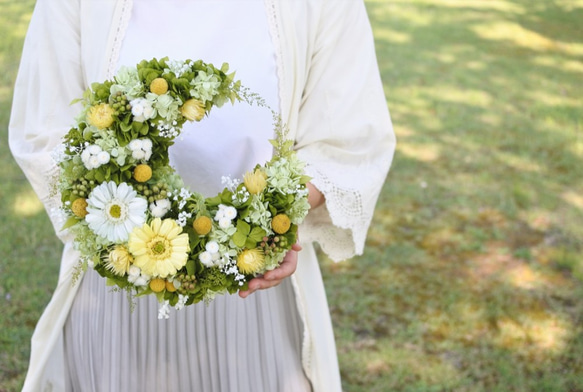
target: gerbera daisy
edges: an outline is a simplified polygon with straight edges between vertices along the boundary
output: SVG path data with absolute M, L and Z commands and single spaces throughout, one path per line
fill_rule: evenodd
M 174 274 L 186 264 L 188 258 L 189 246 L 189 241 L 188 234 L 182 232 L 182 228 L 172 219 L 166 219 L 162 221 L 160 218 L 155 218 L 148 224 L 144 224 L 141 228 L 137 228 L 130 234 L 128 246 L 130 251 L 135 257 L 134 264 L 142 269 L 143 272 L 154 277 L 159 277 L 164 278 Z
M 92 191 L 87 200 L 88 203 L 86 220 L 90 228 L 98 235 L 114 243 L 121 243 L 127 241 L 130 232 L 136 227 L 143 225 L 146 219 L 146 212 L 148 205 L 146 200 L 137 196 L 137 192 L 129 185 L 125 183 L 117 185 L 112 181 L 99 185 Z

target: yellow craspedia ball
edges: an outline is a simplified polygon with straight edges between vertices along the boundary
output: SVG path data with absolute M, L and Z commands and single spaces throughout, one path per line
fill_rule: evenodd
M 183 105 L 180 109 L 181 114 L 189 121 L 200 121 L 204 117 L 206 109 L 204 104 L 200 100 L 194 99 L 188 99 Z
M 166 281 L 165 284 L 166 290 L 169 292 L 175 292 L 177 289 L 171 281 Z
M 86 207 L 87 209 L 88 204 L 85 198 L 79 198 L 72 202 L 71 209 L 74 214 L 75 215 L 80 218 L 84 218 L 88 213 Z
M 260 272 L 264 269 L 265 265 L 265 258 L 263 253 L 260 249 L 256 248 L 254 249 L 247 249 L 243 251 L 238 255 L 237 260 L 237 266 L 240 272 L 244 274 L 252 274 Z
M 106 103 L 95 105 L 90 108 L 87 113 L 87 120 L 89 124 L 94 126 L 100 129 L 105 129 L 112 125 L 114 121 L 114 109 Z
M 260 193 L 264 190 L 267 185 L 267 174 L 260 169 L 257 169 L 253 172 L 247 172 L 244 176 L 244 184 L 248 191 L 252 194 L 256 195 Z
M 151 82 L 150 87 L 150 91 L 155 94 L 160 95 L 161 95 L 165 94 L 168 90 L 169 86 L 168 87 L 168 82 L 163 78 L 156 78 Z
M 211 231 L 212 227 L 212 222 L 210 218 L 206 216 L 198 216 L 193 222 L 193 228 L 196 233 L 200 235 L 205 235 L 209 233 Z
M 291 226 L 291 222 L 289 218 L 286 214 L 277 214 L 273 219 L 271 224 L 274 231 L 279 234 L 284 234 L 289 230 Z
M 146 164 L 140 164 L 135 167 L 133 174 L 134 179 L 139 182 L 146 182 L 151 179 L 152 175 L 152 171 L 151 167 Z
M 150 288 L 152 291 L 157 293 L 163 291 L 166 287 L 166 281 L 163 279 L 159 278 L 155 278 L 151 280 L 149 284 Z

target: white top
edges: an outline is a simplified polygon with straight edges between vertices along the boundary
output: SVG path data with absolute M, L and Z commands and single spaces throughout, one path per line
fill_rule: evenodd
M 131 19 L 120 52 L 119 65 L 133 66 L 145 59 L 168 57 L 172 60 L 200 59 L 219 68 L 226 61 L 239 80 L 253 92 L 260 94 L 271 107 L 278 110 L 278 92 L 275 56 L 263 0 L 227 1 L 216 1 L 150 0 L 134 2 Z M 223 188 L 221 177 L 227 175 L 238 179 L 246 172 L 270 159 L 273 150 L 268 140 L 274 138 L 271 112 L 267 109 L 242 103 L 227 104 L 220 108 L 214 108 L 208 117 L 197 123 L 187 122 L 181 136 L 170 150 L 171 162 L 191 190 L 200 192 L 205 196 L 213 196 Z M 184 35 L 190 29 L 190 35 Z

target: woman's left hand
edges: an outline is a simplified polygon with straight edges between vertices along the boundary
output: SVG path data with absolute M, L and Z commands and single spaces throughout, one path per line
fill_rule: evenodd
M 257 290 L 267 289 L 278 285 L 286 278 L 292 275 L 295 271 L 297 267 L 298 257 L 298 252 L 302 249 L 300 245 L 296 243 L 292 247 L 286 254 L 280 265 L 276 268 L 267 272 L 261 277 L 257 277 L 249 281 L 248 290 L 244 291 L 239 291 L 239 296 L 245 298 Z

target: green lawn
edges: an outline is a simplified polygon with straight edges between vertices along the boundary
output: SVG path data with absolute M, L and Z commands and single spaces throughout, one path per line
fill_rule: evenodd
M 336 334 L 345 391 L 583 391 L 583 22 L 583 0 L 368 0 L 367 5 L 377 41 L 379 62 L 399 144 L 392 169 L 377 208 L 365 255 L 336 265 L 323 258 L 323 267 Z M 0 250 L 10 256 L 0 259 L 0 391 L 19 391 L 26 370 L 31 332 L 56 283 L 60 249 L 44 211 L 7 150 L 6 135 L 12 88 L 22 42 L 34 0 L 0 0 L 0 121 L 1 199 L 5 205 L 1 212 Z

